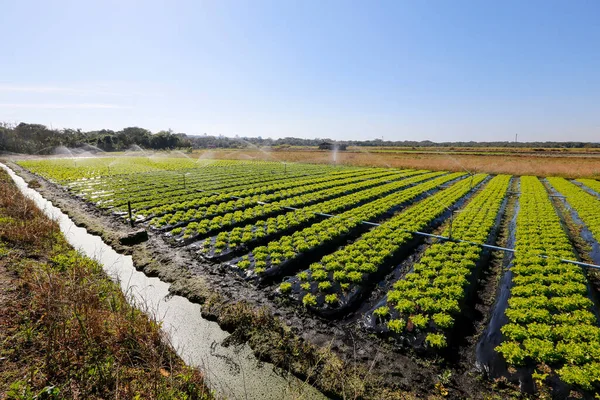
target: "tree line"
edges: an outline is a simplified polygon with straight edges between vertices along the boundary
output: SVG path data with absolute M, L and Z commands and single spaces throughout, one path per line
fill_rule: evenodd
M 191 135 L 165 130 L 154 133 L 141 127 L 129 127 L 118 131 L 108 130 L 83 131 L 79 129 L 53 129 L 41 124 L 20 123 L 15 125 L 0 122 L 0 151 L 17 153 L 38 154 L 52 154 L 58 147 L 99 149 L 106 152 L 127 150 L 135 145 L 145 149 L 160 150 L 202 148 L 233 148 L 303 146 L 316 147 L 324 142 L 337 143 L 327 138 L 308 139 L 289 137 L 276 139 L 257 137 L 231 137 L 207 135 Z M 463 147 L 552 148 L 600 148 L 600 143 L 574 142 L 446 142 L 437 143 L 430 141 L 386 141 L 378 139 L 361 141 L 349 140 L 336 142 L 351 146 L 377 146 L 422 148 L 433 147 Z
M 154 134 L 146 129 L 135 127 L 129 127 L 119 131 L 103 130 L 85 132 L 80 129 L 52 129 L 40 124 L 21 123 L 15 126 L 0 124 L 0 151 L 34 154 L 52 154 L 56 148 L 62 146 L 70 148 L 88 147 L 92 149 L 97 148 L 103 151 L 121 151 L 129 149 L 134 145 L 147 149 L 154 149 L 158 150 L 191 147 L 191 143 L 185 134 L 176 134 L 170 131 L 161 131 Z

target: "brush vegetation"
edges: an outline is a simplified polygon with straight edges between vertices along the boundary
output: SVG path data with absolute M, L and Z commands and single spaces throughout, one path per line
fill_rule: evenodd
M 49 219 L 29 200 L 24 198 L 5 172 L 0 170 L 0 312 L 0 398 L 16 399 L 53 398 L 93 399 L 106 398 L 129 399 L 212 399 L 200 371 L 186 366 L 177 356 L 162 332 L 159 323 L 128 303 L 118 284 L 108 279 L 99 264 L 72 249 L 61 234 L 58 225 Z

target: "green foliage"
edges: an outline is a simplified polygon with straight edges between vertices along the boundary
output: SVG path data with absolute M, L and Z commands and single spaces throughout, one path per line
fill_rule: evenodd
M 410 317 L 410 320 L 416 328 L 422 329 L 426 328 L 429 321 L 429 318 L 426 316 L 421 314 L 417 314 Z
M 387 326 L 390 331 L 394 333 L 401 333 L 404 329 L 406 325 L 406 324 L 405 320 L 401 319 L 393 319 L 387 322 Z
M 339 301 L 337 294 L 333 293 L 325 296 L 325 303 L 329 304 L 330 305 L 334 305 L 338 303 Z
M 474 175 L 472 182 L 465 180 L 457 183 L 448 189 L 440 192 L 398 214 L 385 223 L 370 231 L 351 244 L 342 248 L 334 253 L 326 256 L 318 263 L 313 263 L 309 268 L 311 275 L 304 271 L 308 280 L 323 282 L 327 279 L 341 283 L 343 291 L 354 288 L 359 289 L 370 277 L 375 272 L 406 243 L 413 237 L 408 231 L 423 229 L 452 204 L 471 190 L 472 185 L 476 185 L 485 179 L 485 174 Z M 343 226 L 350 228 L 357 225 L 361 221 L 370 219 L 382 214 L 390 208 L 414 198 L 424 192 L 463 175 L 460 172 L 439 177 L 360 207 L 351 210 L 338 216 L 314 225 L 297 234 L 297 238 L 308 235 L 313 236 L 315 232 Z M 444 294 L 443 287 L 429 292 L 433 299 L 420 301 L 419 308 L 439 312 L 454 312 L 458 307 L 457 290 L 445 289 L 450 296 L 449 300 L 441 302 L 442 307 L 438 307 L 435 300 Z M 399 301 L 403 295 L 402 291 L 389 293 L 388 300 L 391 306 L 406 310 L 415 309 L 414 302 L 402 302 L 394 305 L 394 297 Z M 425 325 L 430 317 L 418 316 L 416 325 Z M 471 251 L 465 253 L 463 258 L 470 259 L 479 256 Z M 276 243 L 284 243 L 284 237 Z M 326 275 L 326 270 L 331 275 Z
M 404 280 L 397 281 L 387 295 L 387 303 L 389 307 L 394 307 L 400 315 L 410 319 L 415 327 L 422 330 L 430 330 L 431 340 L 442 337 L 446 338 L 437 330 L 450 330 L 454 325 L 454 316 L 460 312 L 459 302 L 464 298 L 468 278 L 480 256 L 480 247 L 466 243 L 444 242 L 433 245 L 425 251 L 419 262 L 415 264 Z M 476 242 L 485 242 L 494 224 L 509 185 L 511 177 L 506 175 L 499 175 L 491 180 L 468 204 L 454 220 L 452 236 Z M 431 210 L 436 208 L 430 204 L 428 209 L 418 209 L 427 218 L 434 215 Z M 433 325 L 428 325 L 429 320 L 433 320 Z M 443 235 L 449 235 L 447 230 Z M 432 347 L 444 347 L 432 345 Z
M 563 178 L 555 177 L 548 178 L 549 183 L 563 195 L 566 196 L 568 202 L 574 209 L 590 231 L 596 240 L 600 242 L 600 199 L 580 188 L 576 185 Z M 594 189 L 599 189 L 600 182 L 592 180 L 583 180 L 584 183 Z
M 433 315 L 433 320 L 437 327 L 444 329 L 449 328 L 453 326 L 454 320 L 450 315 L 443 313 L 437 313 Z
M 279 288 L 281 293 L 288 293 L 291 291 L 292 285 L 290 282 L 284 282 L 280 284 Z
M 317 297 L 309 293 L 303 297 L 302 301 L 305 307 L 306 306 L 316 306 L 317 304 Z
M 514 275 L 511 296 L 505 313 L 510 322 L 501 329 L 505 340 L 496 349 L 510 365 L 524 365 L 528 363 L 545 364 L 551 367 L 561 367 L 556 372 L 564 381 L 586 389 L 591 388 L 592 382 L 596 382 L 600 374 L 597 368 L 600 358 L 600 329 L 591 310 L 592 302 L 588 299 L 585 278 L 579 267 L 561 263 L 558 258 L 575 258 L 569 239 L 542 183 L 536 177 L 521 177 L 520 211 L 517 218 L 516 243 L 516 255 L 512 269 Z M 549 182 L 564 195 L 577 211 L 589 216 L 588 222 L 592 224 L 597 215 L 586 214 L 590 208 L 588 194 L 562 178 L 548 178 Z
M 596 362 L 587 363 L 582 366 L 571 365 L 567 365 L 559 369 L 557 372 L 560 378 L 567 383 L 579 386 L 587 390 L 591 390 L 593 384 L 597 384 L 600 383 L 600 363 L 596 361 Z
M 382 318 L 388 316 L 389 314 L 389 307 L 385 306 L 382 306 L 375 309 L 376 310 L 372 313 L 377 317 Z
M 306 272 L 301 272 L 297 274 L 298 279 L 302 281 L 306 281 L 308 278 L 308 273 Z
M 207 399 L 212 398 L 199 370 L 187 368 L 165 338 L 159 322 L 154 320 L 130 303 L 118 284 L 108 277 L 100 264 L 71 248 L 56 226 L 23 197 L 15 185 L 7 185 L 0 171 L 0 215 L 13 214 L 30 229 L 36 231 L 36 242 L 30 242 L 19 232 L 1 228 L 0 248 L 4 249 L 5 239 L 11 243 L 11 252 L 2 255 L 3 263 L 11 263 L 10 280 L 14 282 L 3 305 L 10 304 L 10 312 L 2 314 L 2 344 L 0 348 L 0 391 L 4 397 L 12 399 L 113 398 L 128 398 L 137 393 L 140 398 L 183 399 Z M 52 227 L 57 230 L 47 230 L 46 226 Z
M 518 342 L 512 341 L 505 341 L 497 347 L 496 346 L 496 351 L 501 354 L 502 354 L 506 361 L 510 364 L 517 366 L 523 365 L 526 357 L 527 357 L 527 352 L 521 348 Z
M 446 339 L 444 335 L 440 333 L 428 333 L 425 340 L 427 344 L 431 347 L 436 349 L 440 349 L 445 347 L 447 346 Z

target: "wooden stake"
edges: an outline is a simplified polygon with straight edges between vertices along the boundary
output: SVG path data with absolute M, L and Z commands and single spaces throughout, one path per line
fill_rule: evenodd
M 129 214 L 130 224 L 133 229 L 134 226 L 134 222 L 132 216 L 131 203 L 128 199 L 128 210 Z

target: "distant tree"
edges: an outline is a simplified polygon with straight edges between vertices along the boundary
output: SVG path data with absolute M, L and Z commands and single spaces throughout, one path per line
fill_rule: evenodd
M 150 131 L 142 128 L 136 127 L 129 127 L 117 132 L 118 141 L 119 140 L 121 149 L 127 149 L 133 145 L 137 145 L 143 148 L 147 148 L 150 147 L 150 139 L 152 135 Z
M 288 137 L 277 139 L 259 137 L 241 137 L 231 138 L 221 135 L 215 137 L 205 133 L 201 136 L 189 136 L 184 133 L 174 133 L 171 129 L 153 134 L 148 130 L 138 127 L 129 127 L 117 132 L 110 130 L 101 130 L 85 132 L 80 129 L 51 129 L 41 124 L 20 123 L 16 125 L 0 122 L 0 151 L 7 151 L 19 153 L 35 153 L 44 154 L 51 153 L 57 146 L 80 147 L 89 144 L 96 146 L 106 151 L 125 150 L 133 145 L 137 145 L 143 148 L 164 149 L 187 148 L 242 148 L 249 147 L 316 146 L 323 142 L 346 144 L 352 146 L 375 146 L 406 147 L 416 149 L 433 147 L 478 148 L 490 147 L 509 148 L 551 148 L 556 149 L 579 148 L 600 148 L 600 143 L 570 142 L 519 142 L 509 141 L 487 142 L 444 142 L 438 143 L 430 141 L 385 141 L 380 138 L 372 140 L 336 142 L 328 138 L 307 139 Z
M 113 136 L 111 135 L 105 135 L 98 143 L 98 147 L 105 151 L 113 151 L 114 149 Z

